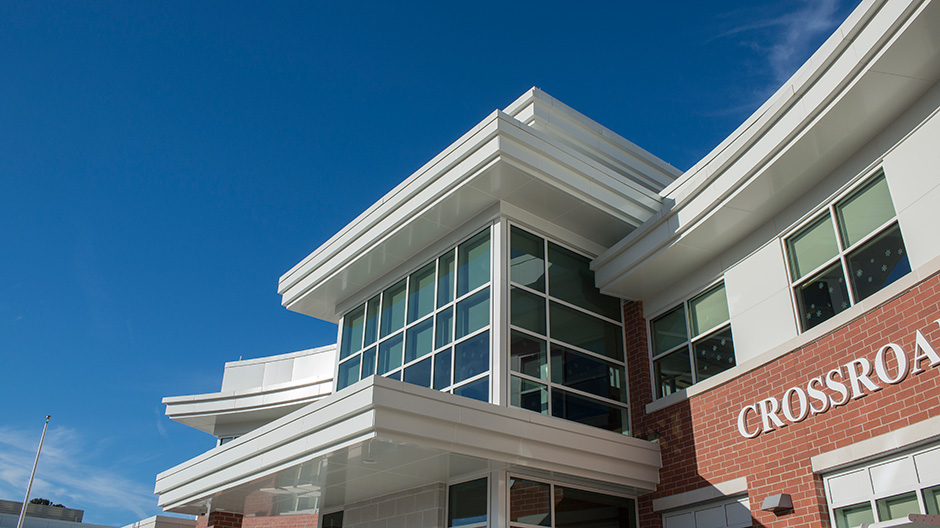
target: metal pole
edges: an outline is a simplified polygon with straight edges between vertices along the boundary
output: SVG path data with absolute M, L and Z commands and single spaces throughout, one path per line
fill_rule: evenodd
M 22 528 L 25 519 L 31 488 L 37 468 L 42 447 L 49 420 L 50 420 L 51 416 L 47 415 L 36 456 L 28 484 L 25 496 L 16 528 Z

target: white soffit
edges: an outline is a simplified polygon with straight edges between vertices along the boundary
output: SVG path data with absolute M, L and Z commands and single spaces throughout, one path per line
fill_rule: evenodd
M 677 175 L 677 171 L 648 153 L 561 104 L 535 88 L 509 108 L 528 117 L 531 127 L 504 112 L 496 111 L 380 200 L 282 277 L 278 289 L 287 308 L 328 321 L 338 320 L 336 304 L 382 277 L 471 220 L 501 203 L 514 205 L 605 248 L 617 242 L 657 212 L 662 204 L 657 192 Z
M 654 491 L 662 461 L 658 444 L 514 408 L 493 405 L 374 376 L 158 475 L 155 488 L 161 507 L 168 511 L 189 514 L 203 513 L 211 499 L 212 508 L 244 513 L 246 497 L 258 494 L 319 497 L 321 509 L 495 469 L 516 467 L 587 480 L 637 494 Z
M 724 250 L 767 221 L 864 146 L 940 79 L 940 2 L 927 0 L 868 0 L 863 2 L 797 73 L 731 136 L 663 192 L 663 211 L 593 261 L 598 286 L 606 293 L 634 300 L 654 293 L 681 275 L 720 255 Z

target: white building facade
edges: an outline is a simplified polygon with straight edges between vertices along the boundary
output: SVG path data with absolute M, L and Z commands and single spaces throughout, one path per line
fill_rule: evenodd
M 165 398 L 168 416 L 219 437 L 219 446 L 157 476 L 156 490 L 166 510 L 199 515 L 205 526 L 244 528 L 309 526 L 392 527 L 859 526 L 913 526 L 930 522 L 940 499 L 940 408 L 940 234 L 940 116 L 940 3 L 914 0 L 865 1 L 809 61 L 742 126 L 685 174 L 536 88 L 503 110 L 494 112 L 280 278 L 279 290 L 288 309 L 339 324 L 336 346 L 226 365 L 221 393 Z

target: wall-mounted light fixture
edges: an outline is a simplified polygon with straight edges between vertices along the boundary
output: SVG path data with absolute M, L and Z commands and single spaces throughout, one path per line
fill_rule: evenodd
M 761 510 L 776 513 L 781 513 L 794 510 L 791 496 L 788 494 L 778 494 L 766 497 L 762 503 Z

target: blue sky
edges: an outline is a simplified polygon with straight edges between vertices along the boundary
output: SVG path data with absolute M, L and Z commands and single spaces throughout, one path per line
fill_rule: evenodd
M 0 386 L 0 498 L 22 500 L 45 414 L 53 415 L 32 494 L 86 510 L 85 522 L 120 526 L 157 513 L 154 475 L 213 446 L 213 438 L 164 418 L 161 397 L 218 391 L 223 362 L 301 350 L 335 341 L 335 326 L 284 310 L 275 291 L 278 277 L 481 119 L 535 85 L 681 169 L 687 169 L 737 127 L 823 42 L 856 5 L 856 0 L 719 2 L 603 2 L 590 5 L 548 2 L 401 3 L 393 2 L 1 2 L 0 9 L 0 357 L 4 366 Z

